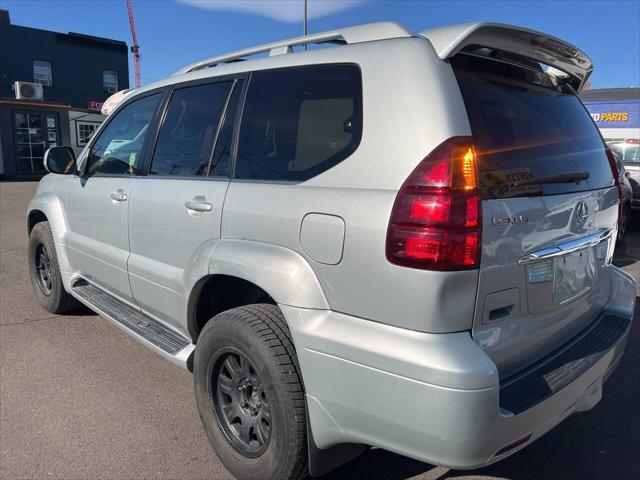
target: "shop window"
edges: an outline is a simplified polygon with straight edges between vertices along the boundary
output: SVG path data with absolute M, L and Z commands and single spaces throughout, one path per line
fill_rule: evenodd
M 42 84 L 43 86 L 52 87 L 52 74 L 51 65 L 49 62 L 34 60 L 33 63 L 33 68 L 34 82 Z
M 118 72 L 109 70 L 103 70 L 103 83 L 104 91 L 108 93 L 112 94 L 117 92 L 119 87 L 118 82 Z
M 78 121 L 76 122 L 77 140 L 77 146 L 83 147 L 87 144 L 95 131 L 96 131 L 100 124 L 99 123 Z

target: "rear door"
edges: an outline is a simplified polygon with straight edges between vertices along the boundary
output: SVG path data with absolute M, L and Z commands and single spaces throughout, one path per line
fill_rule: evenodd
M 167 106 L 152 156 L 148 175 L 140 178 L 135 187 L 129 211 L 130 255 L 128 263 L 129 279 L 133 295 L 142 310 L 186 335 L 185 317 L 190 286 L 194 280 L 207 274 L 208 258 L 215 242 L 220 236 L 220 225 L 223 205 L 229 181 L 229 163 L 235 119 L 243 84 L 243 79 L 228 78 L 223 80 L 209 80 L 205 83 L 189 84 L 174 88 Z
M 477 150 L 479 184 L 482 197 L 482 253 L 473 330 L 473 336 L 497 364 L 502 377 L 510 375 L 550 353 L 586 327 L 597 318 L 606 303 L 609 291 L 606 264 L 612 249 L 609 237 L 615 233 L 619 198 L 603 142 L 591 118 L 570 88 L 560 86 L 535 62 L 482 49 L 462 53 L 451 59 L 467 110 Z

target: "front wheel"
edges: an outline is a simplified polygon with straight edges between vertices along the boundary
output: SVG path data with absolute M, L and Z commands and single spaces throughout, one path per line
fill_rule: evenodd
M 297 358 L 288 328 L 281 312 L 277 306 L 268 304 L 255 304 L 229 310 L 218 315 L 208 322 L 199 336 L 194 358 L 194 384 L 197 407 L 209 440 L 224 466 L 238 479 L 265 479 L 284 480 L 305 478 L 307 474 L 306 416 L 303 387 Z
M 36 224 L 30 233 L 28 247 L 28 266 L 34 292 L 39 303 L 43 308 L 52 313 L 61 314 L 79 307 L 80 303 L 67 292 L 64 287 L 58 263 L 54 241 L 49 223 L 45 221 Z

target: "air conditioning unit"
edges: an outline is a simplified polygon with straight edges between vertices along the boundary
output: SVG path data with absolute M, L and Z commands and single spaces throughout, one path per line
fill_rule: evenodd
M 43 100 L 43 88 L 42 84 L 33 82 L 27 82 L 15 81 L 14 84 L 14 88 L 16 99 L 33 100 Z

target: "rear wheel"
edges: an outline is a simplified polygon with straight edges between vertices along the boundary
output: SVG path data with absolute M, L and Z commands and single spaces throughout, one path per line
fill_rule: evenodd
M 286 323 L 277 305 L 256 304 L 230 310 L 217 315 L 208 322 L 199 336 L 194 359 L 194 383 L 197 407 L 209 440 L 221 461 L 230 472 L 239 479 L 298 479 L 307 477 L 306 415 L 303 390 L 297 358 Z
M 34 292 L 39 304 L 49 312 L 57 314 L 64 313 L 79 307 L 80 303 L 66 291 L 63 285 L 52 234 L 49 223 L 45 221 L 36 224 L 30 234 L 28 248 L 28 266 Z

